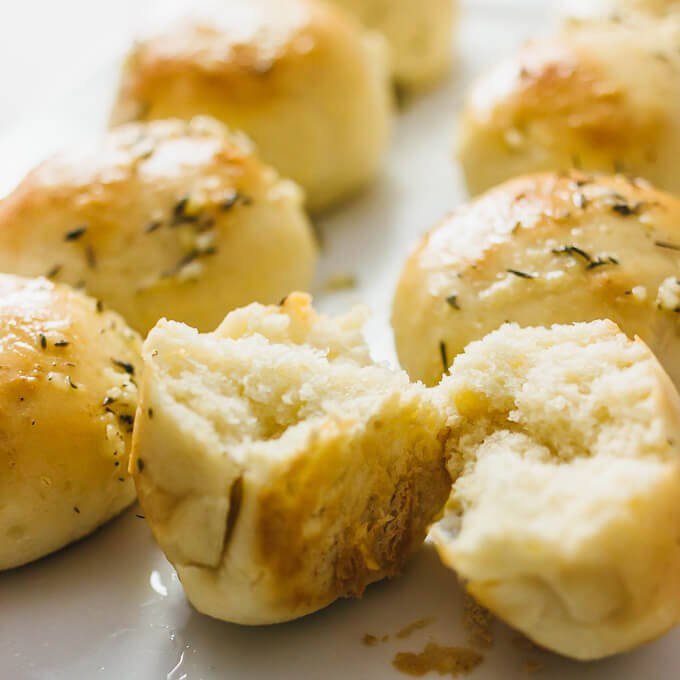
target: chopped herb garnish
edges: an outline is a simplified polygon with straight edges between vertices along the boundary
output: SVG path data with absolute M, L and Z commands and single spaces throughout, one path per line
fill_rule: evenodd
M 157 220 L 149 222 L 144 229 L 145 233 L 150 233 L 156 230 L 161 227 L 162 223 L 161 221 Z
M 87 225 L 83 225 L 73 229 L 66 233 L 65 238 L 66 241 L 73 241 L 79 239 L 88 229 Z
M 134 366 L 130 363 L 115 359 L 116 358 L 111 358 L 112 363 L 116 366 L 122 369 L 130 375 L 134 375 L 135 370 Z
M 173 209 L 173 215 L 176 217 L 183 215 L 185 209 L 188 202 L 188 197 L 184 197 L 178 201 L 175 205 Z
M 102 304 L 101 300 L 96 300 L 96 303 L 95 308 L 97 313 L 101 313 L 103 311 L 104 307 L 103 302 Z
M 79 514 L 80 514 L 80 511 L 78 507 L 76 506 L 73 507 L 73 508 L 76 513 Z
M 538 274 L 533 273 L 529 273 L 513 269 L 507 269 L 506 271 L 511 274 L 520 278 L 529 279 L 534 279 L 538 277 Z
M 658 247 L 673 250 L 680 251 L 680 245 L 677 245 L 669 242 L 659 241 L 655 241 L 654 244 Z
M 588 264 L 586 268 L 587 270 L 591 270 L 601 266 L 612 264 L 613 265 L 618 265 L 619 261 L 613 257 L 609 257 L 603 258 L 597 257 Z
M 461 309 L 457 301 L 457 295 L 454 294 L 447 296 L 446 301 L 449 305 L 451 307 L 457 310 Z
M 176 203 L 173 209 L 173 218 L 169 226 L 175 226 L 188 223 L 196 223 L 199 219 L 199 214 L 187 214 L 186 209 L 189 201 L 189 197 L 184 197 Z
M 227 199 L 223 201 L 220 207 L 224 212 L 234 207 L 237 203 L 241 203 L 243 205 L 248 205 L 252 204 L 253 200 L 251 197 L 241 193 L 237 191 L 233 191 L 233 192 Z
M 40 344 L 42 348 L 42 349 L 46 349 L 47 345 L 46 337 L 45 336 L 41 334 L 40 337 Z
M 54 343 L 55 348 L 56 347 L 65 347 L 69 345 L 69 342 L 65 340 L 61 340 Z
M 286 302 L 288 297 L 287 295 L 280 300 L 279 305 L 279 306 L 283 306 Z
M 587 262 L 591 262 L 592 260 L 591 256 L 586 252 L 580 248 L 576 246 L 570 245 L 565 245 L 554 249 L 551 251 L 555 254 L 564 254 L 581 257 L 583 259 Z
M 145 516 L 140 514 L 135 514 L 136 518 L 145 519 Z
M 447 350 L 446 345 L 444 341 L 440 341 L 439 344 L 440 354 L 445 373 L 449 367 L 448 361 Z
M 58 264 L 54 266 L 46 273 L 46 278 L 51 279 L 57 276 L 61 270 L 62 268 L 62 264 Z
M 127 424 L 132 425 L 134 422 L 134 417 L 133 415 L 125 414 L 116 414 L 119 419 L 119 420 Z
M 573 197 L 573 201 L 575 206 L 581 209 L 585 209 L 587 206 L 587 199 L 583 193 L 576 193 Z
M 97 265 L 97 261 L 95 252 L 91 244 L 87 244 L 85 248 L 85 253 L 86 259 L 88 266 L 92 269 L 96 269 Z
M 74 384 L 70 376 L 68 376 L 68 380 L 70 387 L 74 389 L 78 389 L 78 385 Z
M 102 404 L 103 406 L 107 406 L 115 402 L 116 400 L 115 398 L 108 396 L 106 396 L 103 401 Z
M 144 467 L 144 462 L 141 458 L 137 458 L 137 466 L 140 473 L 143 471 Z
M 152 408 L 148 408 L 147 412 L 149 419 L 152 419 L 153 417 L 153 410 Z
M 623 216 L 628 216 L 635 215 L 639 214 L 643 206 L 642 201 L 633 205 L 632 206 L 626 203 L 617 203 L 612 206 L 612 210 Z

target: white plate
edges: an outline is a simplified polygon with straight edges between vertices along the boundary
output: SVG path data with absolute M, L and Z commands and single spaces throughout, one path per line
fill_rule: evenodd
M 465 646 L 467 635 L 463 625 L 463 598 L 454 574 L 441 566 L 432 549 L 426 545 L 397 580 L 371 586 L 362 601 L 343 601 L 298 622 L 267 628 L 245 628 L 212 620 L 195 612 L 186 601 L 176 575 L 154 543 L 135 507 L 94 535 L 33 565 L 0 574 L 0 679 L 5 680 L 53 680 L 171 680 L 264 679 L 385 680 L 404 677 L 390 663 L 398 651 L 420 652 L 429 640 L 448 646 Z M 360 285 L 356 290 L 317 297 L 320 307 L 329 312 L 340 311 L 361 300 L 375 311 L 366 331 L 376 358 L 395 360 L 388 317 L 396 278 L 411 244 L 464 198 L 459 172 L 451 159 L 453 125 L 465 86 L 484 67 L 547 24 L 545 3 L 475 2 L 467 5 L 459 30 L 459 60 L 448 84 L 412 103 L 399 120 L 382 176 L 370 191 L 321 223 L 325 243 L 318 288 L 333 274 L 355 274 Z M 471 677 L 478 680 L 527 678 L 526 661 L 539 662 L 538 676 L 559 680 L 590 678 L 601 680 L 676 679 L 680 662 L 680 635 L 677 631 L 636 652 L 600 663 L 580 664 L 517 644 L 515 633 L 496 622 L 493 645 Z M 0 193 L 10 188 L 30 166 L 54 148 L 101 132 L 117 74 L 115 64 L 106 73 L 98 73 L 60 110 L 19 124 L 0 139 Z M 392 635 L 414 621 L 434 617 L 434 621 L 403 640 Z M 362 644 L 363 635 L 390 636 L 390 640 L 371 647 Z

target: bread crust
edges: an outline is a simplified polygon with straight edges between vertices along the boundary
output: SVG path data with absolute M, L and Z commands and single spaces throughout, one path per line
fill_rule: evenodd
M 620 176 L 596 176 L 576 171 L 562 174 L 543 174 L 517 178 L 497 187 L 450 215 L 420 242 L 406 262 L 395 293 L 392 318 L 399 361 L 412 378 L 436 385 L 444 371 L 441 348 L 444 343 L 448 365 L 468 344 L 510 320 L 525 326 L 588 321 L 603 318 L 613 319 L 630 337 L 638 335 L 651 347 L 677 386 L 680 382 L 680 365 L 676 359 L 679 349 L 676 279 L 680 264 L 680 202 L 672 196 L 654 189 L 644 181 Z
M 136 494 L 127 470 L 133 420 L 137 404 L 136 380 L 141 370 L 141 340 L 117 314 L 103 309 L 95 300 L 62 285 L 56 285 L 44 279 L 31 280 L 3 274 L 0 278 L 0 458 L 0 569 L 14 568 L 50 553 L 86 535 L 130 505 Z
M 680 141 L 680 87 L 675 76 L 680 60 L 675 49 L 680 31 L 678 17 L 661 20 L 649 14 L 624 18 L 577 21 L 552 38 L 534 42 L 494 67 L 474 85 L 467 96 L 460 122 L 457 147 L 470 193 L 475 195 L 503 181 L 521 174 L 570 168 L 604 172 L 625 172 L 644 177 L 661 188 L 676 193 L 680 191 L 676 162 Z
M 332 6 L 313 0 L 240 0 L 196 15 L 138 44 L 124 67 L 119 93 L 110 119 L 113 125 L 134 120 L 149 120 L 173 117 L 185 119 L 206 113 L 249 135 L 257 145 L 262 158 L 305 189 L 308 209 L 316 212 L 334 205 L 367 184 L 375 174 L 388 139 L 391 117 L 391 99 L 386 49 L 381 36 L 365 32 L 353 17 Z
M 453 33 L 457 12 L 457 3 L 453 0 L 425 0 L 415 3 L 410 0 L 332 0 L 332 2 L 354 14 L 367 28 L 378 31 L 384 35 L 389 44 L 393 79 L 401 86 L 410 90 L 417 90 L 431 86 L 443 78 L 451 68 Z
M 303 211 L 301 191 L 259 160 L 250 142 L 211 119 L 199 117 L 188 123 L 179 120 L 129 124 L 109 133 L 97 146 L 55 156 L 32 170 L 0 206 L 0 270 L 29 276 L 48 275 L 54 280 L 80 286 L 122 314 L 132 326 L 144 334 L 161 317 L 186 321 L 206 330 L 214 328 L 228 310 L 256 300 L 274 303 L 294 289 L 311 285 L 316 259 L 316 245 L 311 226 Z

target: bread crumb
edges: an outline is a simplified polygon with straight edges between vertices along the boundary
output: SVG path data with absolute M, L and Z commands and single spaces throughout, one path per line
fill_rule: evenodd
M 433 617 L 427 617 L 413 622 L 400 630 L 393 636 L 397 638 L 404 639 L 410 636 L 413 632 L 424 628 L 434 622 L 437 618 Z M 384 643 L 390 640 L 390 635 L 384 635 L 380 638 L 374 635 L 366 633 L 362 639 L 362 643 L 367 646 L 375 646 L 379 642 Z
M 328 278 L 323 287 L 325 291 L 332 292 L 355 289 L 358 284 L 356 277 L 350 274 L 337 274 Z
M 520 633 L 517 634 L 512 637 L 512 644 L 517 647 L 524 650 L 532 652 L 541 651 L 541 648 L 535 644 L 528 638 Z
M 493 634 L 491 629 L 491 625 L 494 619 L 493 615 L 484 607 L 478 603 L 471 595 L 465 593 L 464 600 L 463 622 L 465 628 L 468 633 L 467 642 L 474 647 L 485 649 L 491 648 L 493 642 Z
M 524 672 L 529 673 L 534 673 L 539 671 L 543 668 L 542 664 L 534 659 L 526 659 L 523 665 Z
M 396 638 L 404 639 L 408 637 L 417 630 L 424 628 L 432 623 L 436 620 L 435 617 L 428 617 L 416 621 L 410 624 L 399 631 L 395 635 Z
M 429 642 L 421 653 L 413 653 L 401 652 L 396 654 L 392 661 L 393 666 L 402 673 L 419 678 L 430 672 L 435 671 L 442 675 L 449 675 L 454 678 L 467 674 L 476 667 L 481 664 L 484 658 L 481 654 L 471 648 L 442 646 L 433 642 Z

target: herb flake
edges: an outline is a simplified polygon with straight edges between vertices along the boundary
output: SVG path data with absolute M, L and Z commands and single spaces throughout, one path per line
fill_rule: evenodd
M 572 256 L 576 256 L 581 258 L 585 261 L 589 263 L 592 261 L 592 257 L 588 253 L 582 249 L 576 246 L 572 245 L 565 245 L 558 248 L 551 249 L 553 254 L 564 254 Z
M 680 251 L 680 245 L 677 245 L 669 242 L 661 241 L 655 241 L 654 244 L 658 247 L 671 250 Z
M 439 346 L 440 354 L 442 362 L 444 368 L 444 372 L 448 371 L 449 366 L 448 361 L 447 349 L 446 345 L 444 341 L 440 341 Z
M 82 225 L 71 230 L 66 233 L 65 238 L 66 241 L 74 241 L 78 239 L 87 231 L 88 227 L 87 225 Z
M 454 309 L 458 310 L 462 309 L 458 303 L 456 294 L 452 294 L 452 295 L 447 296 L 446 301 L 450 307 Z
M 134 376 L 135 370 L 134 365 L 128 362 L 126 362 L 113 358 L 111 358 L 112 363 L 119 368 L 123 369 L 127 373 Z
M 521 271 L 513 269 L 506 269 L 506 272 L 523 279 L 534 279 L 538 277 L 538 274 Z

